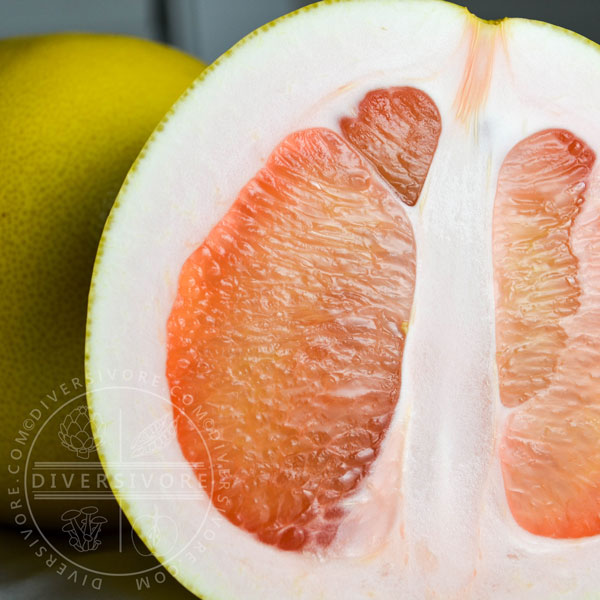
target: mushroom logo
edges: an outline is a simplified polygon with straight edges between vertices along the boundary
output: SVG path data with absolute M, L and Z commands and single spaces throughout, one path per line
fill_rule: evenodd
M 97 515 L 98 507 L 88 506 L 80 510 L 72 509 L 66 511 L 62 514 L 61 518 L 64 523 L 61 530 L 69 534 L 69 545 L 80 552 L 86 552 L 96 550 L 101 544 L 101 540 L 98 539 L 102 525 L 107 522 L 107 518 Z

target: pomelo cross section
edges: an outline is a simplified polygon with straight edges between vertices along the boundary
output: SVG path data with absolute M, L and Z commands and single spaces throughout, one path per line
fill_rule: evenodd
M 272 600 L 437 598 L 480 599 L 596 598 L 600 590 L 600 371 L 600 76 L 600 52 L 595 45 L 549 25 L 515 19 L 489 23 L 438 0 L 351 0 L 319 3 L 254 34 L 206 72 L 159 129 L 130 176 L 107 225 L 96 266 L 89 311 L 88 371 L 148 373 L 147 384 L 124 382 L 90 396 L 93 426 L 111 484 L 147 544 L 185 585 L 203 598 Z M 146 460 L 174 489 L 152 484 L 141 495 L 126 475 L 128 465 Z M 128 442 L 156 430 L 156 423 L 173 426 L 143 457 Z M 146 526 L 148 514 L 161 516 L 160 533 Z
M 329 545 L 344 514 L 339 501 L 353 492 L 375 460 L 393 414 L 400 388 L 403 349 L 410 316 L 416 276 L 414 235 L 401 201 L 414 205 L 432 159 L 440 132 L 440 115 L 428 96 L 410 87 L 372 91 L 361 103 L 357 121 L 342 120 L 342 128 L 354 145 L 329 129 L 310 129 L 291 134 L 274 150 L 265 167 L 245 186 L 231 209 L 184 265 L 179 280 L 179 290 L 168 324 L 168 375 L 182 449 L 190 462 L 200 465 L 196 472 L 218 509 L 232 522 L 267 542 L 288 550 Z M 225 459 L 229 468 L 215 480 L 211 474 L 210 453 Z M 203 439 L 197 433 L 208 418 L 219 436 Z M 380 180 L 377 171 L 393 182 L 393 189 Z

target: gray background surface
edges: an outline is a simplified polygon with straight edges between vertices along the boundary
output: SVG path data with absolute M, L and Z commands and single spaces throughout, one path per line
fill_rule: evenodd
M 100 31 L 135 35 L 170 43 L 211 62 L 239 39 L 257 27 L 279 16 L 309 3 L 295 0 L 0 0 L 0 37 L 56 31 Z M 163 584 L 156 584 L 140 593 L 130 582 L 116 579 L 107 580 L 99 592 L 72 583 L 44 566 L 43 562 L 36 560 L 19 533 L 9 529 L 0 529 L 0 600 L 27 600 L 42 597 L 83 600 L 88 599 L 149 599 L 167 598 L 174 600 L 193 597 L 170 577 Z M 600 0 L 468 0 L 460 3 L 480 17 L 490 19 L 515 16 L 538 19 L 569 28 L 600 43 Z M 107 564 L 120 558 L 98 551 L 98 564 Z
M 200 57 L 210 63 L 248 32 L 273 19 L 311 2 L 300 0 L 0 0 L 0 37 L 32 33 L 70 30 L 103 31 L 135 35 L 168 42 Z M 467 0 L 458 2 L 482 18 L 495 19 L 510 16 L 533 18 L 569 28 L 600 43 L 600 0 Z
M 67 30 L 124 33 L 167 42 L 198 56 L 207 62 L 211 62 L 247 33 L 277 17 L 310 3 L 296 0 L 0 0 L 0 38 L 15 35 Z

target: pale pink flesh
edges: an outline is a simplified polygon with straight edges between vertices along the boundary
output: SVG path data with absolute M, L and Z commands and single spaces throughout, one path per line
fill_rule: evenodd
M 586 201 L 586 190 L 595 156 L 582 140 L 563 130 L 549 130 L 533 135 L 519 144 L 509 153 L 500 173 L 494 216 L 493 240 L 496 289 L 496 339 L 501 402 L 508 407 L 516 407 L 509 418 L 502 438 L 500 452 L 507 499 L 514 518 L 525 529 L 535 534 L 560 538 L 589 536 L 600 533 L 600 340 L 600 205 Z

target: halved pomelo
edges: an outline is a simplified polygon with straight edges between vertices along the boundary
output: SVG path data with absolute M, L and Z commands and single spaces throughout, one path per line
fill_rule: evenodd
M 455 6 L 437 1 L 358 1 L 317 4 L 251 36 L 213 66 L 178 104 L 154 136 L 129 177 L 108 222 L 98 256 L 90 303 L 87 370 L 91 380 L 90 407 L 97 443 L 115 494 L 151 549 L 184 585 L 205 598 L 582 598 L 600 594 L 600 270 L 600 180 L 595 152 L 600 148 L 600 60 L 597 47 L 568 32 L 530 21 L 483 22 Z M 159 472 L 143 486 L 131 472 Z

